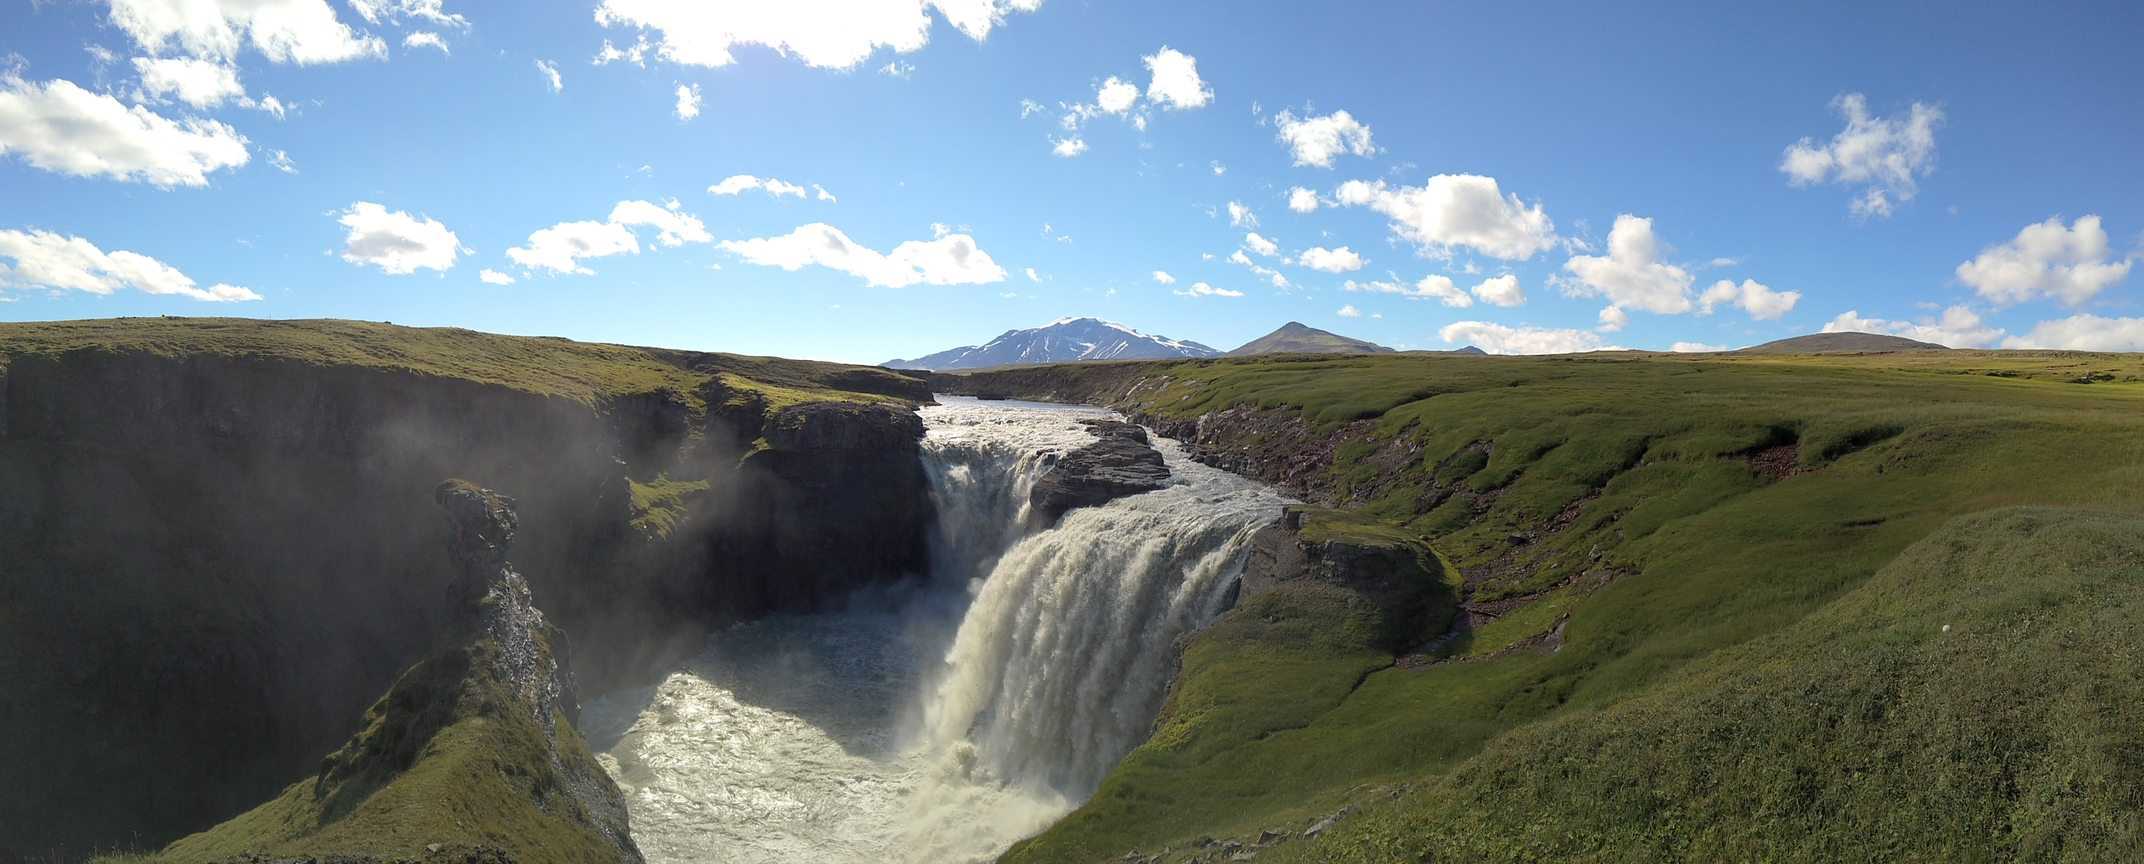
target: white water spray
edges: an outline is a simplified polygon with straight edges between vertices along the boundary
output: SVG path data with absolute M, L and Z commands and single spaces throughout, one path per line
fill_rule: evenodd
M 1173 674 L 1179 640 L 1223 610 L 1251 532 L 1277 516 L 1284 499 L 1248 481 L 1192 462 L 1169 441 L 1156 441 L 1176 479 L 1170 488 L 1070 512 L 1047 531 L 1029 527 L 1026 496 L 1056 455 L 1094 440 L 1076 420 L 1108 415 L 1092 409 L 950 399 L 926 410 L 925 460 L 939 517 L 931 577 L 922 584 L 859 593 L 844 612 L 770 618 L 717 633 L 704 653 L 656 687 L 608 694 L 586 707 L 583 726 L 627 795 L 636 839 L 650 861 L 940 862 L 988 860 L 1084 801 L 1113 764 L 1147 735 Z

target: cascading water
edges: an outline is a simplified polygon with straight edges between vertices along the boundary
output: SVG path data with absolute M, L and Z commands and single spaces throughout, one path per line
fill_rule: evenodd
M 1027 493 L 1055 456 L 1095 440 L 1076 420 L 1109 415 L 1094 409 L 948 398 L 926 410 L 925 457 L 939 518 L 929 579 L 854 596 L 846 611 L 765 619 L 716 633 L 701 655 L 656 687 L 611 693 L 590 703 L 582 716 L 592 744 L 627 794 L 635 838 L 650 861 L 984 861 L 1067 812 L 1093 790 L 1110 767 L 1146 735 L 1167 689 L 1179 639 L 1223 611 L 1251 532 L 1277 516 L 1284 499 L 1252 482 L 1194 463 L 1170 441 L 1156 440 L 1175 479 L 1169 488 L 1067 513 L 1055 527 L 1035 531 L 1026 512 Z

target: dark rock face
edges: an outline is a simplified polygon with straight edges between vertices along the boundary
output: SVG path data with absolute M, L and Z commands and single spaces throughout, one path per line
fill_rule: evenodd
M 1444 631 L 1456 613 L 1456 599 L 1443 579 L 1442 567 L 1425 545 L 1379 539 L 1331 537 L 1314 541 L 1303 537 L 1303 512 L 1291 506 L 1280 521 L 1259 530 L 1253 536 L 1241 583 L 1241 599 L 1280 589 L 1292 583 L 1310 582 L 1343 589 L 1376 617 L 1379 646 L 1398 653 L 1421 642 L 1425 634 Z
M 1083 422 L 1100 440 L 1064 455 L 1036 483 L 1030 494 L 1031 511 L 1046 524 L 1053 523 L 1066 512 L 1079 507 L 1096 506 L 1115 499 L 1166 487 L 1170 474 L 1160 453 L 1151 446 L 1145 429 L 1135 424 L 1111 420 L 1087 420 Z
M 500 550 L 512 541 L 517 569 L 577 644 L 572 669 L 595 689 L 637 680 L 698 647 L 706 626 L 780 610 L 806 611 L 858 587 L 922 570 L 931 515 L 919 454 L 920 420 L 899 405 L 773 408 L 750 394 L 703 393 L 708 410 L 695 421 L 675 393 L 651 392 L 593 405 L 459 379 L 259 357 L 157 355 L 83 350 L 6 358 L 0 374 L 0 724 L 0 765 L 43 782 L 0 789 L 0 859 L 106 847 L 114 837 L 149 846 L 206 827 L 270 796 L 352 735 L 366 708 L 449 624 L 441 595 L 461 566 L 438 551 L 464 533 Z M 664 476 L 708 485 L 676 530 L 653 538 L 629 528 L 636 485 Z M 460 529 L 422 503 L 450 475 L 515 492 L 510 526 L 470 503 Z M 889 386 L 922 388 L 921 382 L 885 374 Z

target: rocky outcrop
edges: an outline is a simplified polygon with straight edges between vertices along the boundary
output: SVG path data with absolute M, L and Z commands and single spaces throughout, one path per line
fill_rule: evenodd
M 1242 578 L 1240 600 L 1306 583 L 1342 588 L 1374 616 L 1373 646 L 1398 653 L 1448 629 L 1457 612 L 1456 597 L 1440 559 L 1422 542 L 1379 533 L 1345 522 L 1340 514 L 1290 506 L 1280 520 L 1254 533 Z
M 448 625 L 439 647 L 400 676 L 393 688 L 368 711 L 358 734 L 322 761 L 313 779 L 290 785 L 281 796 L 212 829 L 176 842 L 156 858 L 176 862 L 328 855 L 355 862 L 415 858 L 448 845 L 483 851 L 491 860 L 640 862 L 622 794 L 572 730 L 579 711 L 562 635 L 536 606 L 528 583 L 507 560 L 518 526 L 513 499 L 456 479 L 439 485 L 434 496 L 450 523 L 448 550 L 456 572 L 445 602 Z M 457 818 L 461 813 L 482 814 L 481 820 Z
M 0 341 L 0 694 L 0 765 L 41 782 L 0 788 L 0 860 L 105 847 L 116 837 L 151 845 L 203 828 L 268 798 L 359 730 L 354 723 L 448 625 L 442 593 L 460 571 L 438 551 L 454 529 L 424 502 L 442 476 L 470 476 L 515 493 L 515 567 L 581 649 L 560 660 L 594 688 L 634 680 L 695 649 L 708 626 L 780 610 L 802 611 L 922 568 L 930 510 L 918 458 L 920 423 L 902 404 L 772 403 L 728 374 L 710 376 L 705 390 L 623 385 L 595 400 L 562 397 L 481 380 L 279 356 L 76 349 L 19 353 L 21 343 Z M 677 525 L 661 533 L 632 526 L 649 489 L 676 489 Z M 859 387 L 920 393 L 920 382 L 869 369 L 852 373 Z
M 1065 454 L 1034 484 L 1030 494 L 1031 511 L 1046 524 L 1053 523 L 1066 512 L 1079 507 L 1096 506 L 1121 497 L 1159 489 L 1168 485 L 1170 474 L 1159 451 L 1152 447 L 1144 427 L 1117 420 L 1082 420 L 1098 441 Z

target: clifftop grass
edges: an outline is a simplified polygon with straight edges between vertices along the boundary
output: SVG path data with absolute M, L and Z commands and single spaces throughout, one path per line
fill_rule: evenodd
M 2144 771 L 2118 771 L 2143 744 L 2131 627 L 2092 631 L 2103 616 L 2144 616 L 2126 551 L 2144 502 L 2144 357 L 2043 352 L 1933 352 L 1892 355 L 1709 357 L 1613 354 L 1550 358 L 1292 357 L 1054 367 L 965 375 L 966 384 L 1010 395 L 1095 400 L 1163 421 L 1207 417 L 1204 428 L 1232 430 L 1206 445 L 1281 471 L 1323 451 L 1330 465 L 1301 479 L 1314 500 L 1348 512 L 1338 531 L 1423 539 L 1466 574 L 1469 603 L 1488 620 L 1459 641 L 1402 664 L 1346 638 L 1347 621 L 1315 605 L 1239 608 L 1188 647 L 1178 694 L 1202 694 L 1208 719 L 1135 751 L 1084 808 L 1007 856 L 1010 861 L 1094 861 L 1139 850 L 1187 860 L 1200 836 L 1251 841 L 1270 828 L 1294 838 L 1260 854 L 1259 861 L 1572 860 L 2118 860 L 2144 793 Z M 1935 642 L 1941 615 L 2014 622 L 1970 641 Z M 1345 806 L 1354 807 L 1315 842 L 1297 833 Z M 2077 711 L 2021 709 L 2053 700 Z M 1953 643 L 1964 653 L 1916 654 Z M 2030 636 L 2025 620 L 2057 628 Z
M 673 392 L 695 412 L 705 411 L 707 385 L 717 380 L 735 390 L 762 392 L 776 406 L 818 401 L 906 401 L 925 392 L 914 379 L 879 368 L 783 359 L 578 342 L 561 338 L 509 336 L 452 328 L 422 328 L 335 319 L 277 321 L 273 320 L 167 317 L 0 324 L 0 370 L 12 355 L 87 350 L 169 356 L 266 357 L 326 366 L 354 366 L 462 379 L 593 404 L 612 397 L 651 392 Z

